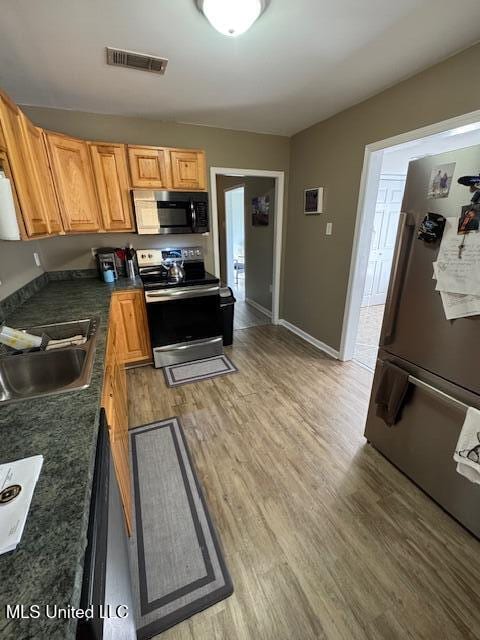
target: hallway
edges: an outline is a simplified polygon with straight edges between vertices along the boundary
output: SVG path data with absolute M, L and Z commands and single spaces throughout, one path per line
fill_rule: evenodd
M 271 324 L 271 319 L 267 316 L 259 311 L 245 301 L 245 282 L 244 271 L 238 275 L 238 282 L 232 287 L 231 287 L 236 300 L 234 316 L 234 331 L 256 326 Z

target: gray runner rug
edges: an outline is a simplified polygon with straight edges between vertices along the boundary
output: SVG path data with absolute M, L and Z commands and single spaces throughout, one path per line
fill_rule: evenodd
M 130 557 L 137 626 L 138 640 L 150 638 L 185 619 L 231 595 L 233 587 L 211 519 L 192 463 L 179 419 L 175 417 L 130 430 L 132 462 L 134 508 L 134 529 L 130 544 Z
M 236 367 L 226 355 L 220 355 L 180 364 L 168 366 L 164 368 L 165 379 L 168 386 L 173 387 L 189 383 L 197 382 L 202 380 L 220 376 L 238 371 Z

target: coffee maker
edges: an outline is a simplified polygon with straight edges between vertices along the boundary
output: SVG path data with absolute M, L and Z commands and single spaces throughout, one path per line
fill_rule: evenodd
M 114 278 L 118 279 L 119 275 L 124 275 L 125 268 L 119 255 L 117 249 L 108 247 L 98 248 L 96 255 L 98 269 L 100 278 L 103 278 L 103 272 L 107 270 L 112 270 L 114 274 Z

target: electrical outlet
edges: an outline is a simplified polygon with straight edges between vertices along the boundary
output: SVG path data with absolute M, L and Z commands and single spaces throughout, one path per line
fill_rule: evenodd
M 39 267 L 41 266 L 41 261 L 38 253 L 36 252 L 34 252 L 33 255 L 36 266 Z
M 91 248 L 91 254 L 94 259 L 96 256 L 97 248 Z
M 329 235 L 328 236 L 332 235 L 333 227 L 333 223 L 331 222 L 327 222 L 326 225 L 325 235 Z
M 273 284 L 270 284 L 269 287 L 269 292 L 272 293 L 273 291 Z

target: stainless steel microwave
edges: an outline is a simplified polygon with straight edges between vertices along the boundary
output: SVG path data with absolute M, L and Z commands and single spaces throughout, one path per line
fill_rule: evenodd
M 145 190 L 133 190 L 133 200 L 138 234 L 171 234 L 204 233 L 209 231 L 208 192 L 180 192 Z

